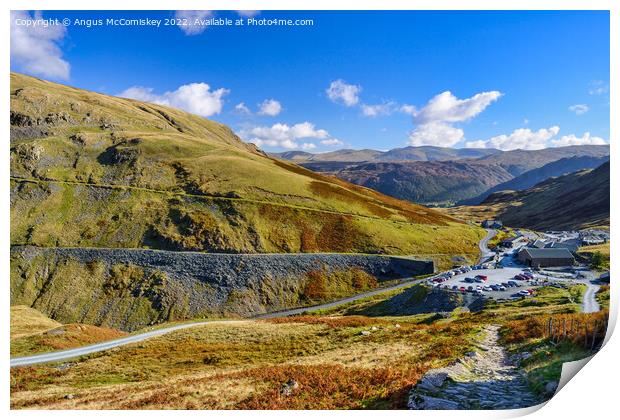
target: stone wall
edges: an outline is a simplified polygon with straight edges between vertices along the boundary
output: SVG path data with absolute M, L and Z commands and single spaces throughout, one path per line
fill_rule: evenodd
M 303 305 L 300 296 L 309 272 L 318 270 L 328 273 L 357 269 L 362 270 L 382 281 L 433 273 L 433 262 L 391 256 L 348 254 L 216 254 L 135 249 L 61 248 L 40 248 L 29 246 L 16 246 L 11 249 L 11 304 L 24 304 L 33 306 L 61 322 L 84 322 L 132 330 L 149 324 L 176 319 L 185 319 L 218 314 L 234 314 L 249 316 Z

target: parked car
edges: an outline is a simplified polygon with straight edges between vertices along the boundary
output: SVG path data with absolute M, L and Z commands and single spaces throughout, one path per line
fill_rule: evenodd
M 468 285 L 467 290 L 471 292 L 472 291 L 474 290 L 473 286 L 469 286 Z
M 475 282 L 475 279 L 470 277 L 466 277 L 464 280 L 464 282 L 468 283 L 472 283 Z
M 488 277 L 489 276 L 484 275 L 480 275 L 480 274 L 475 277 L 478 278 L 484 281 L 487 281 Z
M 494 290 L 489 286 L 484 286 L 483 289 L 485 291 L 489 291 Z
M 457 285 L 453 285 L 452 288 L 452 290 L 458 290 L 458 286 Z
M 463 293 L 467 292 L 466 291 L 466 288 L 464 287 L 460 287 L 459 290 Z
M 530 292 L 526 290 L 522 290 L 517 293 L 520 295 L 525 296 L 529 296 L 530 294 Z
M 516 280 L 524 280 L 527 278 L 521 274 L 518 274 L 513 277 Z

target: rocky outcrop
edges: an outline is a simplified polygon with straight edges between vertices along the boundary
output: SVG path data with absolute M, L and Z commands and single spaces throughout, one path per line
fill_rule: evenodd
M 282 309 L 304 306 L 304 292 L 310 278 L 309 273 L 324 273 L 325 281 L 341 281 L 349 270 L 360 270 L 380 281 L 432 273 L 434 263 L 400 257 L 346 254 L 212 254 L 193 252 L 178 252 L 137 249 L 57 248 L 40 248 L 29 246 L 14 246 L 11 251 L 11 303 L 31 306 L 62 322 L 80 322 L 131 330 L 162 321 L 193 318 L 213 315 L 234 314 L 250 316 Z

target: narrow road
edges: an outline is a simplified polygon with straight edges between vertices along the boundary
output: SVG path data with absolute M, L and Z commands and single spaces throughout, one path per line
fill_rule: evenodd
M 511 409 L 522 408 L 536 405 L 542 402 L 529 389 L 523 376 L 514 363 L 508 358 L 504 348 L 499 343 L 499 325 L 488 325 L 483 330 L 483 335 L 477 344 L 476 351 L 468 354 L 453 364 L 444 368 L 429 370 L 411 391 L 408 405 L 410 409 L 424 410 L 435 409 Z
M 481 254 L 479 261 L 479 264 L 483 262 L 485 258 L 486 258 L 492 253 L 488 247 L 488 244 L 489 240 L 493 238 L 497 233 L 497 231 L 493 229 L 486 229 L 487 233 L 487 235 L 480 241 L 479 246 L 479 247 Z
M 217 323 L 234 323 L 240 321 L 222 320 L 220 321 L 203 321 L 191 322 L 137 334 L 122 338 L 77 348 L 28 356 L 12 358 L 10 360 L 10 367 L 17 367 L 45 363 L 55 362 L 91 354 L 138 342 L 179 330 Z M 298 315 L 309 311 L 329 309 L 348 303 L 419 283 L 424 279 L 412 279 L 387 287 L 373 290 L 335 301 L 322 304 L 274 312 L 255 316 L 254 319 L 265 319 Z M 481 262 L 490 251 L 487 246 L 488 241 L 496 234 L 495 230 L 487 229 L 487 236 L 480 241 L 479 246 L 482 253 Z
M 218 324 L 226 323 L 233 324 L 239 322 L 238 320 L 222 320 L 218 321 L 203 321 L 191 322 L 128 336 L 122 338 L 67 350 L 45 353 L 29 356 L 11 358 L 10 363 L 10 367 L 16 367 L 60 361 L 99 352 L 161 336 L 172 332 L 184 329 L 202 326 L 209 324 Z M 351 302 L 380 294 L 386 292 L 413 285 L 422 282 L 423 280 L 412 279 L 391 286 L 373 290 L 335 301 L 322 304 L 274 312 L 266 314 L 257 315 L 252 319 L 266 319 L 296 315 L 309 311 L 329 309 Z
M 590 283 L 586 283 L 587 288 L 583 295 L 582 304 L 582 313 L 588 313 L 597 312 L 600 310 L 600 306 L 596 299 L 596 294 L 600 287 L 599 285 L 594 284 Z

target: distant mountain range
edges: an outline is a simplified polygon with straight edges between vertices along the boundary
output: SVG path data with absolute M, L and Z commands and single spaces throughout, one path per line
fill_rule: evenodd
M 502 151 L 495 149 L 475 149 L 471 148 L 457 149 L 427 146 L 398 148 L 383 152 L 371 149 L 357 150 L 345 149 L 327 153 L 289 152 L 271 154 L 281 159 L 290 160 L 313 171 L 333 175 L 350 182 L 372 188 L 398 198 L 430 205 L 451 205 L 457 202 L 471 204 L 478 204 L 491 193 L 505 189 L 527 188 L 551 176 L 557 176 L 580 169 L 594 168 L 609 159 L 609 145 L 588 145 L 552 148 L 537 150 L 522 150 Z
M 523 190 L 531 187 L 549 178 L 563 175 L 581 170 L 595 168 L 608 161 L 610 156 L 597 157 L 587 156 L 574 156 L 576 157 L 563 158 L 545 165 L 539 168 L 528 171 L 508 181 L 496 185 L 492 187 L 479 196 L 463 201 L 459 204 L 471 205 L 480 204 L 490 195 L 495 192 L 510 190 Z
M 392 162 L 365 163 L 340 170 L 336 175 L 344 180 L 383 192 L 385 194 L 415 202 L 423 202 L 428 204 L 452 202 L 467 198 L 487 190 L 493 186 L 512 179 L 512 175 L 500 166 L 480 164 L 470 160 L 453 161 Z
M 595 169 L 578 171 L 565 175 L 548 179 L 530 188 L 519 191 L 503 191 L 492 194 L 482 203 L 481 207 L 485 206 L 499 208 L 495 215 L 508 226 L 541 230 L 579 229 L 610 224 L 610 165 L 608 161 Z
M 317 162 L 332 162 L 353 163 L 357 162 L 414 161 L 439 161 L 469 158 L 477 158 L 491 155 L 501 151 L 494 149 L 464 148 L 460 149 L 429 146 L 421 146 L 417 147 L 409 146 L 408 147 L 392 149 L 387 151 L 382 151 L 370 149 L 363 149 L 359 150 L 349 149 L 343 149 L 332 152 L 320 153 L 315 154 L 301 151 L 293 151 L 278 153 L 271 153 L 272 156 L 287 160 L 295 161 L 296 163 Z

